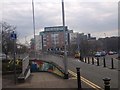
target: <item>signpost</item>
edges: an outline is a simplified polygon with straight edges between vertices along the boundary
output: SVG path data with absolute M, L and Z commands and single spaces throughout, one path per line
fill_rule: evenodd
M 16 83 L 16 44 L 17 34 L 13 31 L 11 34 L 11 39 L 13 40 L 14 46 L 14 56 L 13 54 L 14 58 L 14 75 L 15 85 Z

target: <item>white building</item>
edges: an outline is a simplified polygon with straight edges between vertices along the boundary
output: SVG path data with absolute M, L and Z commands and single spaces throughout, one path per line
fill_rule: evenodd
M 77 44 L 78 33 L 70 33 L 70 44 Z

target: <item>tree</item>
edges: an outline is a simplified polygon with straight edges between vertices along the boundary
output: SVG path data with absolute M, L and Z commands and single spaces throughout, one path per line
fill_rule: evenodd
M 2 22 L 0 23 L 1 29 L 2 43 L 2 53 L 5 53 L 6 55 L 6 60 L 7 58 L 8 52 L 12 53 L 13 51 L 13 41 L 10 37 L 12 32 L 16 30 L 16 27 L 9 24 L 5 22 Z

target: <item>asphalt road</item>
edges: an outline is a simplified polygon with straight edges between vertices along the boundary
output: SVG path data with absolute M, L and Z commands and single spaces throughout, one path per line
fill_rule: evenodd
M 76 67 L 80 67 L 81 69 L 81 76 L 97 85 L 101 87 L 102 88 L 104 88 L 103 80 L 102 79 L 107 77 L 111 78 L 111 82 L 110 80 L 111 86 L 110 84 L 111 88 L 118 88 L 118 73 L 119 71 L 115 69 L 103 68 L 103 67 L 101 64 L 100 66 L 89 64 L 82 62 L 78 59 L 72 58 L 67 58 L 68 62 L 68 69 L 76 73 Z M 46 61 L 51 61 L 56 63 L 64 69 L 64 64 L 63 60 L 64 61 L 63 57 L 62 57 L 55 55 L 42 55 L 38 58 Z M 106 63 L 108 63 L 110 57 L 108 56 L 106 60 Z

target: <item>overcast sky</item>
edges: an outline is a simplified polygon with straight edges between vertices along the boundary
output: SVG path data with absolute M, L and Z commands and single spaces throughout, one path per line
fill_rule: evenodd
M 117 36 L 118 34 L 118 4 L 117 0 L 83 0 L 65 0 L 65 18 L 66 24 L 70 30 L 71 29 L 75 31 L 73 32 L 82 32 L 86 34 L 91 33 L 93 37 L 94 36 L 98 38 L 101 37 L 105 37 L 105 33 L 107 37 L 108 36 Z M 2 11 L 0 14 L 0 16 L 2 12 L 2 21 L 8 22 L 8 23 L 17 27 L 17 32 L 19 36 L 18 38 L 23 44 L 25 40 L 25 36 L 26 36 L 28 41 L 33 37 L 32 15 L 32 7 L 31 0 L 19 0 L 21 1 L 15 0 L 4 0 L 4 2 L 2 2 L 2 6 L 0 8 Z M 40 31 L 43 31 L 43 28 L 47 26 L 51 26 L 62 25 L 62 17 L 61 0 L 43 0 L 34 0 L 35 10 L 35 16 L 36 30 L 36 34 L 39 34 Z

